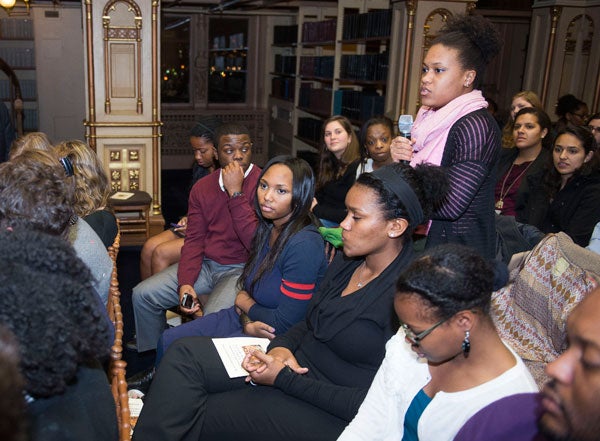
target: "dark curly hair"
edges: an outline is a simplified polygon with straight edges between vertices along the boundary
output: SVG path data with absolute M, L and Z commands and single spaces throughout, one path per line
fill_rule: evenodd
M 489 262 L 478 254 L 475 249 L 460 244 L 451 243 L 437 246 L 427 251 L 412 263 L 401 275 L 396 284 L 396 296 L 411 295 L 418 295 L 429 307 L 432 319 L 441 320 L 449 318 L 463 310 L 480 310 L 487 314 L 489 312 L 495 276 L 493 268 Z
M 75 376 L 79 366 L 106 357 L 109 352 L 110 325 L 92 286 L 90 271 L 65 240 L 36 231 L 15 229 L 15 231 L 0 231 L 0 316 L 0 321 L 14 333 L 20 343 L 21 361 L 21 370 L 26 382 L 26 389 L 33 397 L 47 397 L 62 393 L 68 384 Z
M 587 104 L 571 94 L 567 94 L 558 98 L 558 100 L 555 109 L 555 114 L 560 117 L 565 117 L 566 114 L 569 113 L 573 114 L 581 107 L 585 106 Z
M 216 146 L 215 136 L 215 132 L 222 123 L 220 120 L 213 116 L 205 116 L 200 119 L 191 130 L 189 136 L 202 138 L 206 141 L 211 143 Z
M 493 57 L 499 53 L 502 42 L 499 33 L 491 22 L 483 17 L 478 15 L 458 15 L 453 17 L 449 17 L 444 27 L 436 38 L 432 41 L 432 45 L 439 44 L 458 51 L 461 66 L 465 69 L 471 69 L 475 70 L 476 74 L 473 84 L 473 88 L 479 88 L 484 77 L 485 69 Z
M 449 189 L 449 184 L 447 176 L 443 168 L 426 164 L 421 164 L 413 168 L 408 165 L 397 163 L 385 165 L 398 175 L 398 179 L 402 179 L 408 183 L 416 195 L 420 203 L 425 219 L 430 219 L 433 212 L 442 204 Z M 355 185 L 362 185 L 372 189 L 377 195 L 377 203 L 382 209 L 385 220 L 403 218 L 409 221 L 408 233 L 412 232 L 416 226 L 413 220 L 409 219 L 408 212 L 404 203 L 395 194 L 388 190 L 380 179 L 372 173 L 363 173 L 358 178 Z
M 19 370 L 19 348 L 16 340 L 13 334 L 4 326 L 0 325 L 0 438 L 4 441 L 25 441 L 25 402 L 23 392 L 24 381 Z
M 251 139 L 252 137 L 247 127 L 241 124 L 235 123 L 224 123 L 218 126 L 215 131 L 214 138 L 214 144 L 217 149 L 219 148 L 219 144 L 222 136 L 229 135 L 247 135 Z
M 9 227 L 33 229 L 55 235 L 62 235 L 66 233 L 70 218 L 74 215 L 73 201 L 74 193 L 74 185 L 67 177 L 57 158 L 50 153 L 39 150 L 25 150 L 9 162 L 0 164 L 0 228 L 5 229 Z

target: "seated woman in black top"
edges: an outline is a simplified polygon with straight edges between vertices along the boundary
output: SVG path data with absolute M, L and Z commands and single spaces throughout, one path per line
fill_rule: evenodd
M 359 144 L 350 122 L 346 117 L 337 115 L 324 121 L 323 126 L 319 168 L 317 175 L 315 198 L 311 208 L 316 217 L 320 219 L 323 225 L 327 227 L 337 226 L 346 216 L 346 209 L 344 202 L 346 194 L 354 182 L 360 157 Z
M 401 164 L 393 164 L 360 176 L 346 196 L 347 216 L 341 223 L 345 253 L 339 253 L 329 267 L 321 286 L 309 305 L 306 319 L 272 341 L 267 354 L 252 354 L 261 361 L 253 365 L 247 357 L 242 366 L 251 372 L 245 382 L 243 378 L 229 378 L 211 340 L 204 337 L 193 337 L 176 341 L 166 353 L 156 374 L 134 433 L 134 440 L 323 440 L 335 439 L 356 413 L 383 358 L 385 342 L 398 330 L 392 309 L 395 279 L 412 258 L 411 231 L 426 218 L 446 194 L 447 181 L 442 169 L 424 164 L 413 169 Z M 249 385 L 250 378 L 256 387 Z
M 575 126 L 568 124 L 564 130 L 558 134 L 554 144 L 552 155 L 552 165 L 545 177 L 544 188 L 537 192 L 537 198 L 531 203 L 542 208 L 535 211 L 537 217 L 530 219 L 530 223 L 536 226 L 545 233 L 554 233 L 562 231 L 569 235 L 575 243 L 585 247 L 589 242 L 594 227 L 600 220 L 600 157 L 594 137 L 587 127 Z
M 529 215 L 531 191 L 536 188 L 542 180 L 550 157 L 551 138 L 550 140 L 551 122 L 549 117 L 542 109 L 531 107 L 522 109 L 516 114 L 513 126 L 513 147 L 502 150 L 498 165 L 498 177 L 495 188 L 495 206 L 497 214 L 512 216 L 520 223 L 529 223 Z

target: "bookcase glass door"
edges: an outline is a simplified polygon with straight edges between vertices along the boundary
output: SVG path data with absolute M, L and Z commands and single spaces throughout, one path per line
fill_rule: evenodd
M 248 18 L 211 18 L 209 24 L 209 50 L 208 99 L 208 103 L 246 103 L 246 94 L 248 42 Z
M 161 52 L 161 99 L 163 103 L 188 103 L 190 100 L 190 27 L 191 17 L 187 16 L 163 14 L 162 20 L 161 43 L 163 49 Z

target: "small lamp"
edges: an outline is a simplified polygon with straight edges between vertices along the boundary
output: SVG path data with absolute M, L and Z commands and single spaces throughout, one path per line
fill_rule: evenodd
M 16 0 L 0 0 L 0 6 L 1 6 L 6 9 L 10 9 L 15 6 Z
M 13 9 L 16 5 L 16 0 L 0 0 L 0 6 L 4 8 L 9 16 L 28 16 L 30 7 L 30 0 L 22 0 L 25 9 L 24 11 L 18 8 L 17 9 Z

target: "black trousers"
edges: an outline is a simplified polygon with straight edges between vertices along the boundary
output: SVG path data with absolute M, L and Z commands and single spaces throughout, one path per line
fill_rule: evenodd
M 165 355 L 155 376 L 133 435 L 133 441 L 175 440 L 188 441 L 208 440 L 221 441 L 235 440 L 252 441 L 282 440 L 291 441 L 336 440 L 348 422 L 314 406 L 307 402 L 288 395 L 274 387 L 264 386 L 252 386 L 245 383 L 244 378 L 229 378 L 211 339 L 207 337 L 191 337 L 181 339 L 172 344 Z

